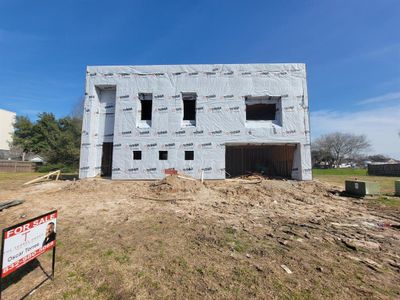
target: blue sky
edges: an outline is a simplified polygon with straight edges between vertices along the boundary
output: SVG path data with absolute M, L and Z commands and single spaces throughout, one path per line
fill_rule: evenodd
M 0 0 L 0 107 L 34 118 L 41 111 L 52 111 L 58 116 L 67 115 L 84 94 L 85 65 L 116 65 L 212 63 L 256 63 L 303 62 L 307 64 L 312 130 L 313 139 L 321 134 L 339 130 L 367 134 L 373 145 L 373 152 L 389 154 L 400 158 L 400 44 L 400 0 L 344 1 L 301 1 L 297 0 L 277 1 L 193 1 L 93 1 L 89 0 L 41 1 Z

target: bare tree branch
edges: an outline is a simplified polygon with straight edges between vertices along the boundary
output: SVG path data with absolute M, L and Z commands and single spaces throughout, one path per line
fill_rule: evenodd
M 84 103 L 85 97 L 83 96 L 76 101 L 71 111 L 70 116 L 73 118 L 78 119 L 82 119 L 83 117 Z
M 313 147 L 313 151 L 332 158 L 335 165 L 339 166 L 344 159 L 353 159 L 361 153 L 369 149 L 370 148 L 370 144 L 365 135 L 358 135 L 346 133 L 336 132 L 330 134 L 324 135 L 320 137 L 314 142 Z

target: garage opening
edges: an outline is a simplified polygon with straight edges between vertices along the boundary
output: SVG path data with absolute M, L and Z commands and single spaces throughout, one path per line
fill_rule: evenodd
M 296 146 L 295 144 L 291 145 L 231 145 L 233 146 L 226 145 L 225 165 L 225 169 L 227 173 L 226 177 L 235 177 L 243 175 L 247 175 L 253 173 L 259 173 L 265 176 L 272 177 L 291 178 L 291 174 L 292 170 L 294 153 Z

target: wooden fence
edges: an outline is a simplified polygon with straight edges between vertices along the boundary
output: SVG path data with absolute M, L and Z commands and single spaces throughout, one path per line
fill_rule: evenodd
M 35 170 L 36 165 L 34 162 L 18 161 L 4 160 L 0 160 L 0 172 L 34 172 Z
M 396 176 L 400 177 L 400 163 L 396 163 L 398 164 L 368 164 L 368 175 L 383 176 Z

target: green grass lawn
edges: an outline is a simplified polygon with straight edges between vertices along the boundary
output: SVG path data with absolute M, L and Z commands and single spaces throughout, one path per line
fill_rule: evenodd
M 342 168 L 338 168 L 336 169 L 313 169 L 313 174 L 314 176 L 325 175 L 336 175 L 361 176 L 367 176 L 367 169 L 362 169 Z
M 390 195 L 394 194 L 394 180 L 400 180 L 400 177 L 378 176 L 369 176 L 366 169 L 358 169 L 344 168 L 342 169 L 313 169 L 313 178 L 316 179 L 340 186 L 344 189 L 344 184 L 345 180 L 353 180 L 356 178 L 359 180 L 378 182 L 380 186 L 381 194 Z

